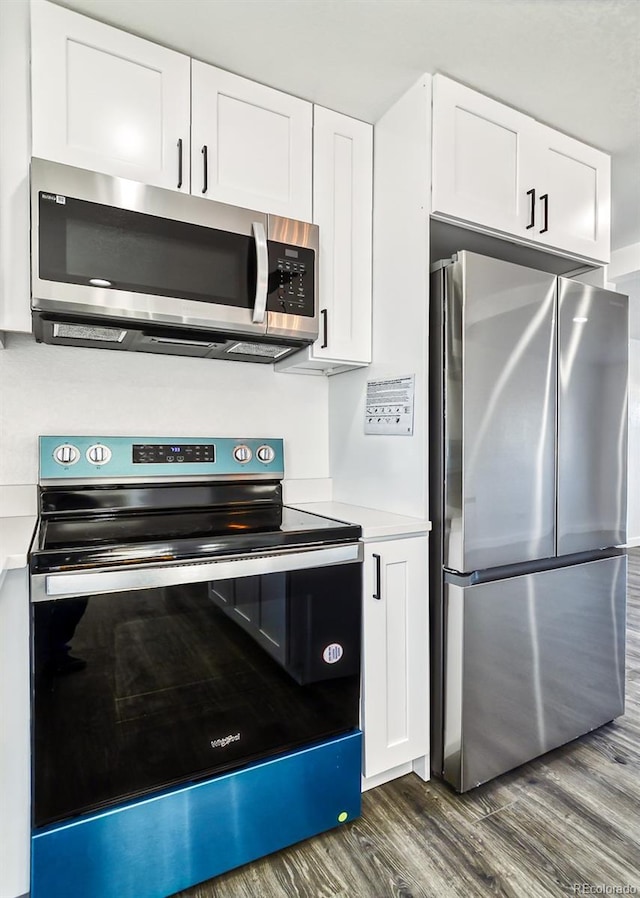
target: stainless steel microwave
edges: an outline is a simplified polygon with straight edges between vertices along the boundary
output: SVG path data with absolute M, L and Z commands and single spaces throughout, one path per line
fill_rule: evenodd
M 31 203 L 32 311 L 36 340 L 49 343 L 268 363 L 285 357 L 318 337 L 317 270 L 318 232 L 317 226 L 34 158 L 31 163 Z

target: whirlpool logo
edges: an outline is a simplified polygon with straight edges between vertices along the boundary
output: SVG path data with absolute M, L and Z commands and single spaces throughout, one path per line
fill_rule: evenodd
M 235 734 L 230 734 L 224 737 L 215 740 L 211 740 L 210 744 L 212 748 L 223 748 L 231 743 L 240 741 L 241 735 L 239 732 Z

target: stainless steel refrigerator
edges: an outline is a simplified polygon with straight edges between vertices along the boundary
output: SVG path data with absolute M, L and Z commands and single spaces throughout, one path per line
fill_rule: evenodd
M 624 712 L 626 553 L 620 546 L 626 542 L 628 316 L 627 297 L 555 275 L 462 251 L 432 271 L 430 327 L 430 488 L 433 529 L 431 545 L 432 768 L 459 791 L 463 792 L 615 718 Z

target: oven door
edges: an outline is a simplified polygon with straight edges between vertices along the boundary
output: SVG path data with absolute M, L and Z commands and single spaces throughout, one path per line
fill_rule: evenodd
M 42 574 L 32 577 L 34 792 L 34 825 L 38 827 L 186 781 L 196 780 L 358 728 L 361 609 L 361 544 L 344 544 L 307 550 L 258 555 L 247 558 L 131 569 Z

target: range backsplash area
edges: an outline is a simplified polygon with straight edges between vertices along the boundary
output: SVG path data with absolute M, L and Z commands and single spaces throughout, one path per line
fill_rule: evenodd
M 37 436 L 49 433 L 92 433 L 106 435 L 140 435 L 177 434 L 231 436 L 271 436 L 284 438 L 288 480 L 292 502 L 329 499 L 328 408 L 327 378 L 278 374 L 267 366 L 235 362 L 124 353 L 36 344 L 31 336 L 8 333 L 4 349 L 0 351 L 0 484 L 35 484 L 37 480 Z

